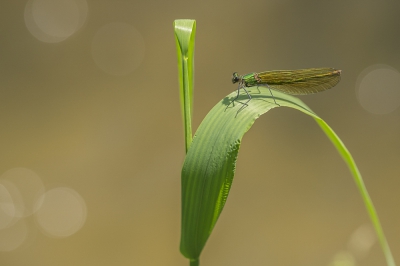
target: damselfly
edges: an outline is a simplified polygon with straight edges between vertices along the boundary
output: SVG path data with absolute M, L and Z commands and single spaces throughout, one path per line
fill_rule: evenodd
M 238 99 L 241 88 L 246 92 L 248 99 L 239 110 L 240 111 L 252 98 L 246 87 L 257 86 L 264 86 L 268 88 L 274 100 L 275 104 L 277 104 L 273 95 L 271 89 L 277 90 L 287 94 L 296 95 L 302 95 L 311 94 L 327 90 L 335 86 L 340 80 L 341 70 L 337 70 L 333 68 L 309 68 L 311 69 L 289 70 L 284 70 L 268 71 L 256 73 L 251 73 L 241 76 L 239 76 L 237 72 L 233 73 L 232 79 L 232 83 L 238 83 L 237 96 L 231 103 Z

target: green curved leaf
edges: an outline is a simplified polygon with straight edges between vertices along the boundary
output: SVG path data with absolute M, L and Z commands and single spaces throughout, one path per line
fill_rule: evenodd
M 247 95 L 242 94 L 234 105 L 229 103 L 236 97 L 236 92 L 231 93 L 214 107 L 205 118 L 199 127 L 194 137 L 190 148 L 185 159 L 182 171 L 182 225 L 180 250 L 184 256 L 197 262 L 201 252 L 217 221 L 227 199 L 234 175 L 237 157 L 242 137 L 251 127 L 257 118 L 271 109 L 277 106 L 268 89 L 263 87 L 250 87 L 252 99 L 245 107 L 240 102 L 244 103 L 248 100 Z M 366 189 L 359 172 L 349 152 L 341 141 L 329 126 L 298 98 L 282 93 L 274 90 L 273 95 L 276 101 L 280 106 L 290 107 L 298 110 L 313 117 L 333 143 L 349 167 L 359 189 L 376 230 L 389 265 L 395 265 L 371 200 Z

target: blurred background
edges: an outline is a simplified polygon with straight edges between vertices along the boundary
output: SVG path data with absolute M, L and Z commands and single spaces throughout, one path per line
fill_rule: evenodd
M 400 72 L 400 2 L 396 0 L 303 1 L 287 0 L 210 1 L 46 0 L 0 1 L 0 264 L 5 266 L 96 265 L 188 265 L 188 261 L 179 254 L 180 223 L 180 172 L 184 157 L 184 144 L 178 92 L 178 76 L 173 24 L 174 19 L 188 18 L 197 20 L 195 64 L 195 99 L 194 128 L 198 127 L 207 112 L 219 101 L 237 88 L 231 82 L 232 72 L 246 73 L 277 69 L 294 69 L 316 67 L 333 67 L 342 70 L 342 80 L 336 87 L 326 92 L 300 98 L 336 131 L 353 155 L 376 207 L 395 259 L 400 264 Z M 386 265 L 359 193 L 346 166 L 329 141 L 310 117 L 289 108 L 277 108 L 260 118 L 244 138 L 229 199 L 201 257 L 201 265 L 348 266 L 367 266 Z

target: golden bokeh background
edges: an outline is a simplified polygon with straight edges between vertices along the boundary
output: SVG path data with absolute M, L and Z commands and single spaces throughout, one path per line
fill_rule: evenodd
M 179 100 L 173 21 L 180 18 L 197 19 L 195 63 L 195 95 L 194 128 L 198 126 L 208 111 L 220 100 L 236 88 L 231 82 L 231 72 L 247 73 L 256 71 L 318 67 L 334 67 L 343 70 L 341 82 L 333 90 L 301 98 L 335 130 L 355 158 L 377 210 L 396 261 L 400 262 L 400 2 L 395 0 L 304 1 L 286 0 L 212 1 L 44 0 L 2 1 L 0 8 L 0 193 L 0 264 L 5 266 L 102 265 L 188 265 L 188 261 L 179 254 L 180 223 L 180 171 L 184 158 L 184 142 Z M 260 118 L 243 139 L 236 175 L 227 204 L 202 254 L 201 265 L 214 266 L 270 265 L 279 266 L 370 266 L 385 265 L 384 257 L 373 232 L 363 203 L 347 167 L 329 141 L 311 118 L 289 108 L 277 108 Z

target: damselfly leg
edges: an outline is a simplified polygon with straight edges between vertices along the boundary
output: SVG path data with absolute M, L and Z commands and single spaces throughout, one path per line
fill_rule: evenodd
M 277 104 L 277 103 L 274 96 L 273 95 L 273 94 L 269 86 L 268 85 L 267 83 L 266 86 L 270 92 L 271 95 L 273 99 L 275 104 L 279 106 L 281 105 L 279 104 Z
M 248 102 L 253 98 L 251 96 L 245 87 L 246 87 L 241 81 L 238 86 L 237 93 L 236 97 L 229 103 L 225 110 L 231 105 L 229 104 L 233 104 L 234 107 L 234 102 L 236 101 L 242 104 L 242 105 L 237 112 L 238 113 L 244 108 L 248 106 Z M 243 89 L 247 95 L 248 96 L 248 100 L 244 103 L 236 100 L 239 98 L 240 93 L 240 89 Z

